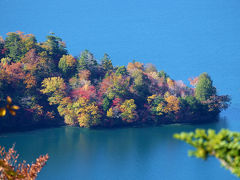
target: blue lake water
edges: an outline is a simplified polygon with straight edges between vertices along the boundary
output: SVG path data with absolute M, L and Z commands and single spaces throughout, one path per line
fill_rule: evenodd
M 205 162 L 201 160 L 187 157 L 189 146 L 172 138 L 172 133 L 194 129 L 199 127 L 219 129 L 223 127 L 240 132 L 240 77 L 239 73 L 240 61 L 240 0 L 175 0 L 171 1 L 155 0 L 142 1 L 132 0 L 70 0 L 66 1 L 48 0 L 35 1 L 29 0 L 0 0 L 0 35 L 5 37 L 7 32 L 21 31 L 34 34 L 39 41 L 43 41 L 49 32 L 54 32 L 65 41 L 70 53 L 78 56 L 82 50 L 87 49 L 94 53 L 97 59 L 101 58 L 106 51 L 110 55 L 114 65 L 125 65 L 130 61 L 134 59 L 141 62 L 155 64 L 159 70 L 163 69 L 174 79 L 182 79 L 186 84 L 189 77 L 197 76 L 203 72 L 208 72 L 212 78 L 220 94 L 229 94 L 232 98 L 232 107 L 227 111 L 222 113 L 220 122 L 215 124 L 190 126 L 170 126 L 147 128 L 134 128 L 107 130 L 90 130 L 67 127 L 62 128 L 38 130 L 30 132 L 7 134 L 0 137 L 0 144 L 8 146 L 16 141 L 16 149 L 22 154 L 23 158 L 31 161 L 35 157 L 43 153 L 49 153 L 51 157 L 47 165 L 40 174 L 39 179 L 170 179 L 237 179 L 227 171 L 220 167 L 219 162 L 213 158 Z
M 171 180 L 203 180 L 201 179 L 210 180 L 216 179 L 227 180 L 231 180 L 238 179 L 227 170 L 221 167 L 217 159 L 211 158 L 206 161 L 199 159 L 188 157 L 187 151 L 192 148 L 188 145 L 172 138 L 174 133 L 184 131 L 190 131 L 199 128 L 212 128 L 218 130 L 222 128 L 227 128 L 238 131 L 240 128 L 240 111 L 236 108 L 230 108 L 227 112 L 223 113 L 219 122 L 210 124 L 200 125 L 170 125 L 157 127 L 139 128 L 128 128 L 105 130 L 94 130 L 82 129 L 75 127 L 65 127 L 48 129 L 44 129 L 27 132 L 6 134 L 0 136 L 0 144 L 9 147 L 16 142 L 16 148 L 21 155 L 20 159 L 26 159 L 29 163 L 41 154 L 48 153 L 50 158 L 46 165 L 40 173 L 38 179 L 44 180 L 49 179 L 65 180 L 73 179 L 96 180 L 100 179 L 109 180 L 115 179 L 146 180 L 152 179 Z

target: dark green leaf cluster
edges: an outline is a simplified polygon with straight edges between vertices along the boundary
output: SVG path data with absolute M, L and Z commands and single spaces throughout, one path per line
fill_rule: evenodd
M 201 101 L 206 101 L 208 99 L 212 96 L 216 95 L 216 89 L 213 85 L 213 83 L 210 77 L 207 73 L 203 73 L 199 76 L 198 81 L 196 88 L 196 98 Z

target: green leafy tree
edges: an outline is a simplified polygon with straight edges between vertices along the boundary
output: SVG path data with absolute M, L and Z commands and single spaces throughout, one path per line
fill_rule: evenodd
M 125 66 L 122 66 L 118 67 L 115 73 L 117 75 L 128 75 L 128 74 L 127 70 Z
M 101 64 L 104 70 L 107 71 L 112 71 L 113 69 L 112 61 L 111 60 L 108 54 L 105 53 L 101 61 Z
M 84 50 L 81 54 L 79 59 L 78 70 L 82 70 L 87 69 L 91 71 L 95 68 L 96 68 L 97 64 L 97 62 L 92 53 L 87 50 Z
M 109 108 L 111 104 L 112 100 L 108 99 L 108 98 L 106 95 L 103 99 L 103 100 L 102 104 L 103 102 L 102 106 L 104 111 L 107 111 Z
M 78 71 L 85 70 L 87 69 L 87 64 L 85 58 L 82 56 L 81 56 L 78 62 Z
M 133 79 L 134 83 L 133 88 L 134 93 L 139 97 L 139 101 L 145 101 L 147 96 L 149 96 L 150 95 L 149 88 L 148 88 L 150 83 L 149 79 L 147 77 L 143 72 L 144 71 L 138 70 L 136 70 L 132 72 L 131 75 Z
M 190 132 L 190 133 L 183 132 L 178 134 L 174 134 L 174 138 L 181 140 L 191 145 L 196 149 L 192 151 L 188 151 L 190 156 L 194 156 L 198 158 L 206 159 L 210 156 L 213 156 L 217 158 L 226 169 L 228 169 L 237 176 L 240 177 L 240 133 L 236 132 L 228 131 L 230 130 L 223 129 L 218 133 L 217 133 L 213 130 L 209 129 L 207 132 L 203 129 L 198 129 L 194 132 Z
M 99 71 L 99 67 L 97 62 L 92 53 L 87 50 L 84 50 L 81 54 L 79 59 L 78 62 L 78 67 L 77 65 L 78 72 L 82 71 L 83 70 L 89 70 L 91 72 L 90 79 L 94 85 L 96 83 L 97 79 L 101 79 L 102 77 L 101 73 Z
M 202 105 L 200 101 L 194 97 L 192 96 L 187 96 L 183 99 L 185 99 L 190 110 L 190 111 L 195 113 L 201 110 L 202 109 Z
M 202 73 L 199 77 L 198 82 L 196 86 L 196 90 L 195 95 L 197 99 L 201 101 L 205 101 L 211 97 L 211 96 L 216 95 L 216 89 L 213 85 L 213 83 L 210 77 L 207 73 Z
M 6 56 L 10 58 L 13 62 L 17 62 L 24 56 L 27 51 L 23 43 L 19 34 L 12 32 L 13 33 L 8 33 L 8 35 L 5 40 L 5 44 L 4 48 L 6 48 Z
M 76 63 L 76 62 L 75 58 L 71 55 L 63 55 L 58 64 L 59 69 L 61 70 L 64 75 L 64 76 L 68 76 L 69 77 L 75 73 Z
M 159 77 L 164 79 L 166 82 L 167 78 L 169 78 L 169 75 L 165 72 L 162 70 L 158 73 L 158 75 Z
M 57 37 L 54 33 L 51 33 L 51 34 L 47 36 L 47 38 L 46 42 L 44 42 L 43 46 L 47 51 L 50 56 L 54 61 L 56 64 L 57 65 L 59 60 L 62 56 L 67 54 L 67 49 L 66 51 L 65 45 L 61 38 Z

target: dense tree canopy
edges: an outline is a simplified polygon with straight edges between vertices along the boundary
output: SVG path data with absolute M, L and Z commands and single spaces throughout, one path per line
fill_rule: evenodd
M 6 39 L 0 38 L 0 98 L 5 99 L 7 95 L 13 97 L 15 103 L 21 107 L 17 114 L 21 120 L 17 121 L 9 117 L 4 117 L 0 124 L 0 131 L 9 126 L 24 126 L 36 124 L 59 124 L 63 123 L 85 127 L 138 125 L 147 124 L 208 122 L 215 118 L 220 112 L 228 107 L 230 99 L 228 96 L 222 96 L 218 95 L 211 79 L 207 73 L 203 73 L 198 77 L 190 80 L 193 87 L 188 87 L 181 81 L 176 81 L 166 74 L 163 70 L 159 71 L 153 64 L 144 64 L 136 61 L 132 61 L 126 66 L 114 66 L 109 54 L 105 54 L 99 63 L 90 51 L 84 50 L 77 58 L 67 53 L 66 47 L 63 41 L 52 33 L 46 37 L 46 41 L 42 42 L 37 42 L 35 36 L 30 34 L 25 34 L 21 32 L 8 33 Z M 10 119 L 10 123 L 6 119 Z

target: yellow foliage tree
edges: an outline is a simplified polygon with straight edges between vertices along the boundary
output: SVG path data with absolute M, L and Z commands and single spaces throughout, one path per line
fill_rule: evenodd
M 179 99 L 175 96 L 171 96 L 173 95 L 166 97 L 165 100 L 167 102 L 167 106 L 165 107 L 165 111 L 170 112 L 178 112 L 180 108 L 179 103 Z
M 69 73 L 69 71 L 73 70 L 74 67 L 76 67 L 76 59 L 71 55 L 63 55 L 60 60 L 58 66 L 63 72 L 64 73 Z
M 107 112 L 107 117 L 108 117 L 112 118 L 113 116 L 113 108 L 110 108 Z
M 127 67 L 127 71 L 131 73 L 132 72 L 137 69 L 137 70 L 141 70 L 142 71 L 144 67 L 143 68 L 143 63 L 137 62 L 131 62 L 133 63 L 128 63 Z
M 169 87 L 170 88 L 174 88 L 175 84 L 174 80 L 172 80 L 169 78 L 167 78 L 167 83 Z
M 72 101 L 70 97 L 66 97 L 62 99 L 57 109 L 58 109 L 59 114 L 62 116 L 64 116 L 64 119 L 65 123 L 71 125 L 76 124 L 77 120 L 77 116 L 74 110 Z
M 152 94 L 154 95 L 148 97 L 147 100 L 149 104 L 155 99 L 157 95 L 156 94 Z
M 122 113 L 121 112 L 121 117 L 128 122 L 132 122 L 136 117 L 136 106 L 134 102 L 134 99 L 129 99 L 131 100 L 125 100 L 123 104 L 120 107 L 120 109 Z
M 42 83 L 43 90 L 42 88 L 41 92 L 44 94 L 48 94 L 51 96 L 48 99 L 50 105 L 55 104 L 59 104 L 63 98 L 64 98 L 66 94 L 65 89 L 66 91 L 66 85 L 63 79 L 64 78 L 58 77 L 53 77 L 49 78 L 45 78 Z
M 170 113 L 174 113 L 178 112 L 180 108 L 179 103 L 179 99 L 175 96 L 171 95 L 166 97 L 165 96 L 164 101 L 162 101 L 157 105 L 156 110 L 157 115 L 163 115 L 164 113 L 166 114 Z
M 79 97 L 79 99 L 75 102 L 73 104 L 74 109 L 75 107 L 75 111 L 78 117 L 78 119 L 77 117 L 80 127 L 88 127 L 95 126 L 99 125 L 101 120 L 101 116 L 99 113 L 99 109 L 95 102 L 89 102 L 91 101 L 83 97 Z

